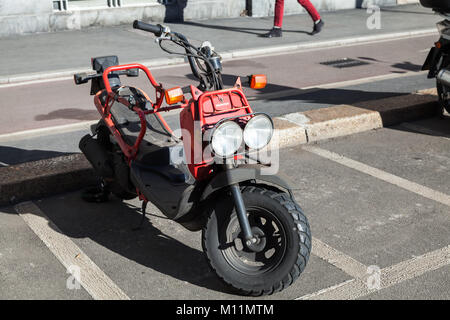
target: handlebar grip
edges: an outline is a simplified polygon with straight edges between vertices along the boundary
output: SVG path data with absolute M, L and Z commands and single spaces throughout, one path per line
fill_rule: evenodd
M 86 73 L 81 73 L 79 74 L 74 74 L 74 81 L 76 85 L 78 85 L 83 84 L 88 82 L 88 77 Z
M 133 28 L 153 33 L 154 34 L 159 37 L 160 36 L 162 35 L 163 31 L 163 29 L 161 25 L 154 25 L 142 22 L 142 21 L 135 20 L 133 23 Z

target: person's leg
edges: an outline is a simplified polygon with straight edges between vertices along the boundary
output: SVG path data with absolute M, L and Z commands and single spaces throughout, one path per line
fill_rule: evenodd
M 273 29 L 268 32 L 268 33 L 261 35 L 261 36 L 269 38 L 276 37 L 281 37 L 282 35 L 282 27 L 284 12 L 284 0 L 276 0 L 275 4 L 275 8 L 274 25 Z
M 284 13 L 284 0 L 276 0 L 275 5 L 274 27 L 282 28 L 283 19 Z
M 311 0 L 298 0 L 298 3 L 304 7 L 307 11 L 311 17 L 314 22 L 313 31 L 309 34 L 313 35 L 320 32 L 322 29 L 324 25 L 324 23 L 321 18 L 320 15 L 314 6 L 310 1 Z
M 309 14 L 313 20 L 315 22 L 321 19 L 320 15 L 314 6 L 310 1 L 311 0 L 298 0 L 298 3 L 304 7 Z

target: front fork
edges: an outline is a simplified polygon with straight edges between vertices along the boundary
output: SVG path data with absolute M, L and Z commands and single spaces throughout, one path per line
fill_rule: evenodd
M 235 206 L 239 223 L 244 236 L 246 245 L 250 246 L 258 241 L 254 235 L 249 222 L 245 205 L 240 188 L 239 184 L 237 183 L 235 184 L 230 184 L 230 189 L 235 202 Z M 233 169 L 233 165 L 227 164 L 226 167 L 227 172 L 232 169 Z M 229 183 L 232 179 L 227 175 Z

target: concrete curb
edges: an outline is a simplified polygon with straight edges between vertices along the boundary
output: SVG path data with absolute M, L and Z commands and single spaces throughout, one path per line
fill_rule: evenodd
M 416 120 L 422 118 L 431 117 L 437 114 L 438 107 L 437 103 L 436 90 L 425 90 L 417 93 L 370 101 L 361 102 L 354 105 L 339 105 L 331 107 L 296 113 L 288 114 L 274 119 L 275 126 L 278 130 L 278 140 L 273 141 L 273 144 L 283 148 L 316 141 L 339 137 L 380 128 L 395 125 L 404 122 Z
M 272 141 L 272 147 L 279 148 L 284 148 L 376 129 L 435 115 L 438 107 L 434 90 L 425 90 L 418 93 L 371 101 L 361 102 L 354 105 L 341 105 L 303 112 L 289 114 L 273 119 L 278 133 Z M 96 180 L 91 166 L 82 154 L 65 156 L 0 168 L 0 206 L 82 188 Z
M 43 197 L 50 195 L 79 189 L 96 181 L 91 165 L 82 154 L 72 154 L 74 155 L 63 156 L 5 167 L 0 168 L 1 183 L 0 184 L 0 205 L 6 205 L 26 200 Z
M 272 55 L 285 53 L 289 53 L 306 50 L 327 48 L 381 41 L 429 35 L 437 33 L 436 29 L 427 29 L 372 35 L 338 39 L 334 40 L 319 41 L 315 41 L 304 43 L 293 43 L 289 44 L 248 49 L 241 49 L 225 51 L 220 53 L 224 61 L 236 59 L 242 59 L 251 57 Z M 32 83 L 38 81 L 43 81 L 64 80 L 71 79 L 75 73 L 89 72 L 93 71 L 88 68 L 80 68 L 78 69 L 57 70 L 55 71 L 13 75 L 5 77 L 0 77 L 0 86 L 5 86 L 15 84 L 21 84 Z M 138 62 L 150 68 L 163 67 L 186 64 L 185 58 L 175 57 L 170 58 L 160 58 Z M 137 61 L 130 61 L 129 63 Z

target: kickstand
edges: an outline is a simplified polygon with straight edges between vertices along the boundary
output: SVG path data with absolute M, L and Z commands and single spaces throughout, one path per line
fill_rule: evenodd
M 136 231 L 141 229 L 145 219 L 146 215 L 146 211 L 147 203 L 148 203 L 147 201 L 143 201 L 142 204 L 141 213 L 142 211 L 142 216 L 139 226 L 138 226 L 134 228 L 133 227 L 133 231 Z

